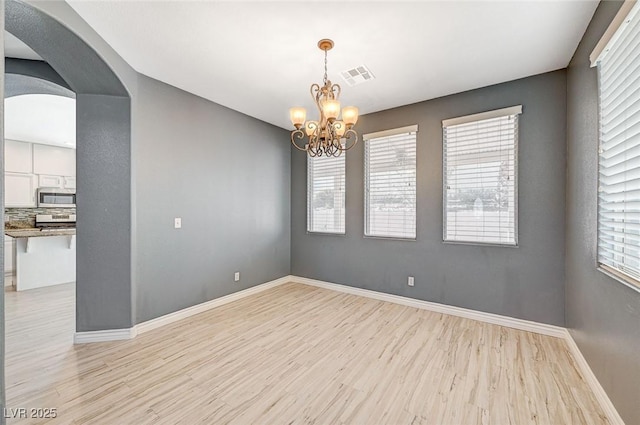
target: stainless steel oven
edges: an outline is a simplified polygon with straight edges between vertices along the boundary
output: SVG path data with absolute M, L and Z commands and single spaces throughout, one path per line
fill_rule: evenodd
M 45 188 L 39 188 L 37 191 L 37 203 L 38 207 L 68 208 L 76 207 L 76 194 L 75 189 Z

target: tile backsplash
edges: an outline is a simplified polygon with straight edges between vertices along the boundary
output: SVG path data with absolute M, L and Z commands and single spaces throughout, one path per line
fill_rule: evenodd
M 12 224 L 12 222 L 21 223 L 27 222 L 31 224 L 31 226 L 35 226 L 35 218 L 37 214 L 76 214 L 76 208 L 5 208 L 5 226 Z

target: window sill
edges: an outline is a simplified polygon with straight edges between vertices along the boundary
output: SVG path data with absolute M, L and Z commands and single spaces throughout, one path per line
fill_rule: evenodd
M 442 240 L 443 244 L 454 245 L 459 245 L 482 246 L 494 247 L 513 248 L 517 248 L 520 246 L 517 244 L 506 244 L 494 243 L 472 242 L 458 241 L 454 241 Z
M 383 236 L 367 235 L 363 235 L 363 238 L 366 239 L 389 240 L 390 241 L 413 242 L 417 242 L 417 238 L 412 238 L 392 237 Z
M 346 232 L 341 233 L 329 232 L 324 232 L 308 231 L 307 229 L 306 234 L 309 235 L 314 235 L 333 236 L 345 236 L 346 234 Z
M 606 265 L 602 264 L 598 264 L 597 270 L 611 278 L 636 291 L 640 293 L 640 281 L 617 270 Z

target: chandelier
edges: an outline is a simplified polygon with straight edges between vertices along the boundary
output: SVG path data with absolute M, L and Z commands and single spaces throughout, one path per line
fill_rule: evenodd
M 359 112 L 357 107 L 351 106 L 342 108 L 342 116 L 340 120 L 341 108 L 339 98 L 342 88 L 337 84 L 332 84 L 327 77 L 327 52 L 335 46 L 331 39 L 323 39 L 318 42 L 318 46 L 325 54 L 323 86 L 315 83 L 310 86 L 311 96 L 319 110 L 319 119 L 315 121 L 306 121 L 306 109 L 301 107 L 294 107 L 290 109 L 290 119 L 295 128 L 291 133 L 291 142 L 297 149 L 307 152 L 309 156 L 313 157 L 325 155 L 330 156 L 338 156 L 343 152 L 353 147 L 358 142 L 358 134 L 352 129 L 358 119 Z M 301 147 L 296 143 L 296 139 L 303 139 L 307 136 L 305 146 Z

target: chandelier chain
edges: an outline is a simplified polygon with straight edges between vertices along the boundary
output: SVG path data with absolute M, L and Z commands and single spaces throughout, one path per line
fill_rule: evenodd
M 327 50 L 325 50 L 324 53 L 325 53 L 324 66 L 324 74 L 323 83 L 326 85 L 328 79 L 327 76 Z

